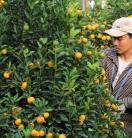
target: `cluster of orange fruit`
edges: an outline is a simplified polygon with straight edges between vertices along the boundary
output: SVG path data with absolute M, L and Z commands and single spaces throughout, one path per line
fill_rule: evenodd
M 101 126 L 106 129 L 110 127 L 108 126 L 115 127 L 113 126 L 118 125 L 122 128 L 124 128 L 124 122 L 120 121 L 119 123 L 115 123 L 117 122 L 113 120 L 110 120 L 108 115 L 105 113 L 101 115 L 101 119 L 104 120 L 108 120 L 109 123 L 104 125 L 105 126 Z
M 106 108 L 110 108 L 116 113 L 118 111 L 119 107 L 117 104 L 112 103 L 108 100 L 106 100 L 104 101 L 104 105 Z M 116 122 L 112 120 L 113 121 L 110 120 L 109 119 L 109 116 L 105 113 L 101 115 L 101 119 L 103 120 L 109 120 L 109 121 L 109 125 L 111 126 L 115 126 L 117 123 Z M 124 128 L 124 122 L 121 121 L 118 123 L 121 128 Z
M 99 28 L 100 25 L 98 24 L 92 24 L 94 25 L 87 24 L 89 25 L 82 26 L 82 30 L 90 30 L 88 31 L 97 30 L 95 29 Z
M 9 79 L 11 77 L 12 73 L 12 71 L 6 71 L 3 73 L 3 77 L 6 79 Z M 22 82 L 21 84 L 21 88 L 23 91 L 27 89 L 27 82 Z
M 31 136 L 32 135 L 34 137 L 42 137 L 46 135 L 46 131 L 42 130 L 37 131 L 39 130 L 32 130 Z M 53 138 L 53 133 L 52 132 L 48 132 L 47 134 L 47 138 Z M 60 134 L 59 133 L 58 138 L 66 138 L 66 135 L 64 134 Z

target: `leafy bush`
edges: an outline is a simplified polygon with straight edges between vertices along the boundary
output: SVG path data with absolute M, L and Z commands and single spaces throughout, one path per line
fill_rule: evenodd
M 119 120 L 121 115 L 118 111 L 118 103 L 109 93 L 104 70 L 100 66 L 99 60 L 103 59 L 104 55 L 100 50 L 100 45 L 109 43 L 108 38 L 103 36 L 98 37 L 98 33 L 99 33 L 108 26 L 101 24 L 95 25 L 95 20 L 87 14 L 83 13 L 81 10 L 77 10 L 77 3 L 69 3 L 65 6 L 66 1 L 62 4 L 63 1 L 52 0 L 48 1 L 37 0 L 29 1 L 18 1 L 11 0 L 13 1 L 7 1 L 1 12 L 0 20 L 3 25 L 3 29 L 1 29 L 0 66 L 1 66 L 0 71 L 0 105 L 1 109 L 0 114 L 0 118 L 1 136 L 7 138 L 12 137 L 16 138 L 29 137 L 46 137 L 50 138 L 55 137 L 63 138 L 67 137 L 82 138 L 96 138 L 117 137 L 121 138 L 122 136 L 125 138 L 125 134 L 122 130 L 124 123 Z M 68 10 L 64 12 L 65 8 Z

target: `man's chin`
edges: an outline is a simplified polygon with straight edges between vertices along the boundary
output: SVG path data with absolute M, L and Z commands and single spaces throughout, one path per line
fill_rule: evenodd
M 118 49 L 116 49 L 116 51 L 118 54 L 122 54 L 122 52 Z

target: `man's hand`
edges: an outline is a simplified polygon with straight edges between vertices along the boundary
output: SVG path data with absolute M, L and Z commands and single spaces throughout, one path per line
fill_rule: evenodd
M 123 104 L 119 106 L 118 111 L 121 112 L 125 112 L 126 108 L 124 104 Z

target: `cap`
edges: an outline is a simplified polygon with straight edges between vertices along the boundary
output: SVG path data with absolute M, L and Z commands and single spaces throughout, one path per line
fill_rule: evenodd
M 132 35 L 132 18 L 128 17 L 123 17 L 118 19 L 113 23 L 113 24 L 111 29 L 105 31 L 104 33 L 106 33 L 110 35 L 111 36 L 115 37 L 119 37 L 124 35 L 128 33 L 131 33 Z

